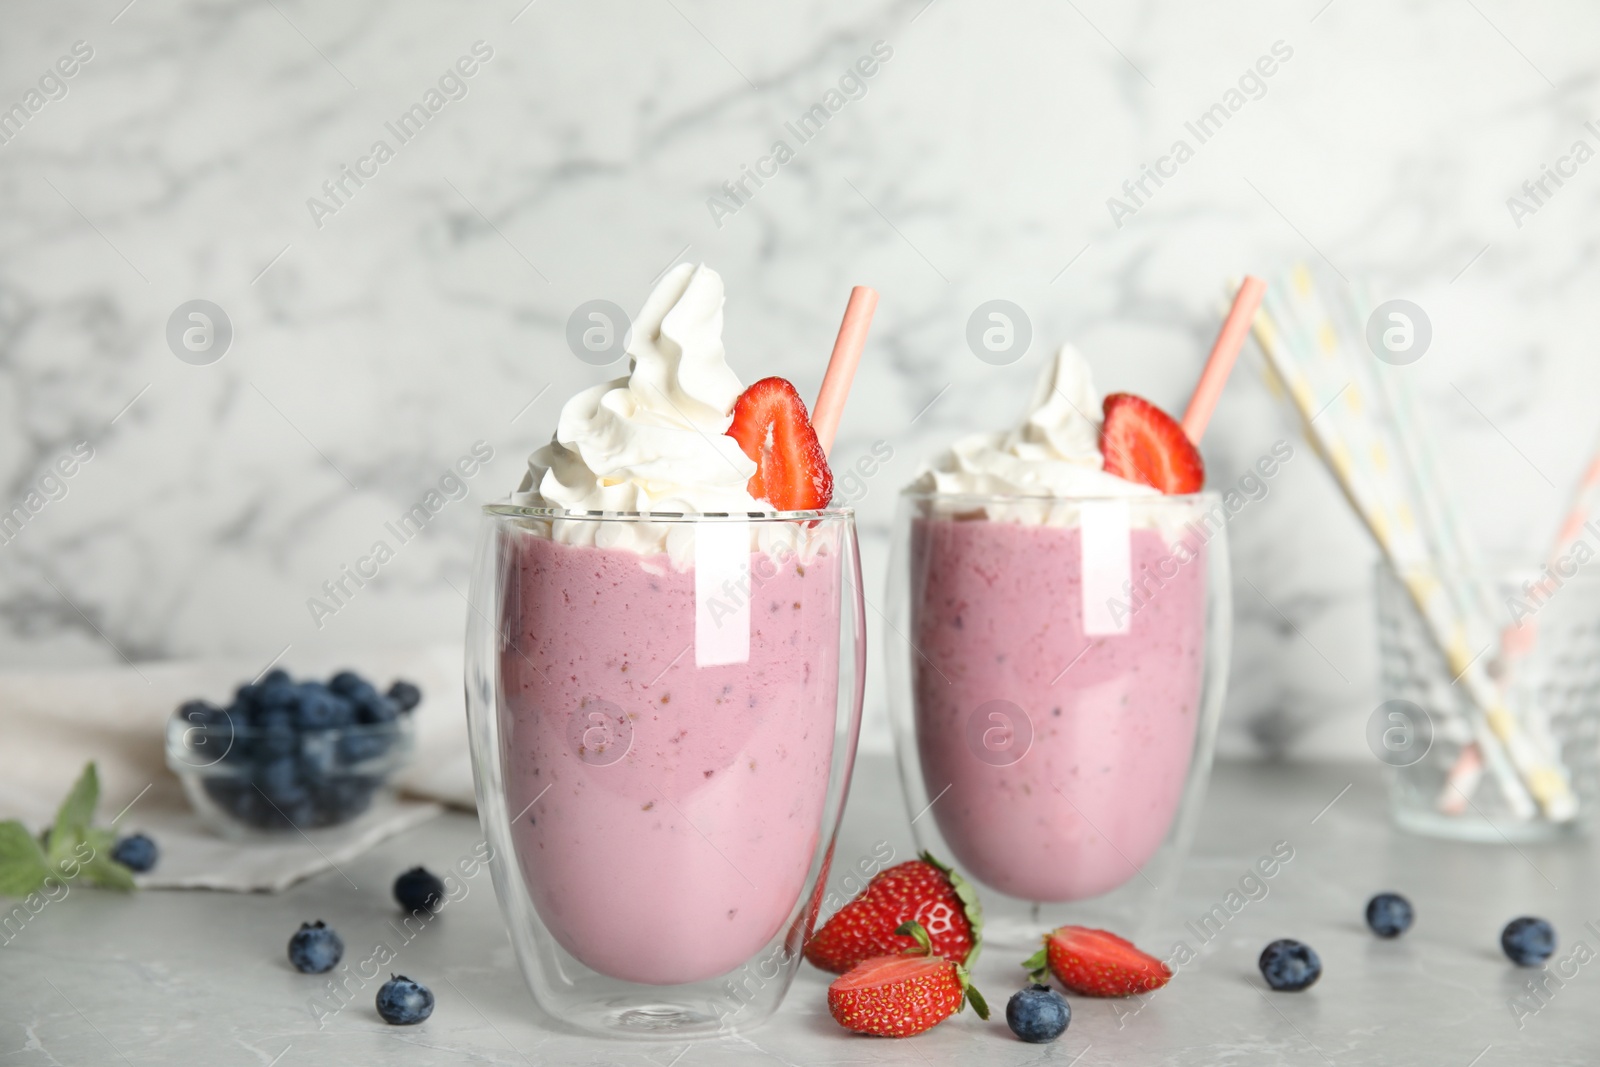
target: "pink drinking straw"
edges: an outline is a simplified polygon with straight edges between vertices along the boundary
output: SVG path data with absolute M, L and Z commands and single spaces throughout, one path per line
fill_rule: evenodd
M 846 399 L 862 354 L 879 294 L 868 286 L 855 286 L 852 291 L 812 414 L 812 424 L 824 453 L 830 453 L 841 418 Z
M 1183 430 L 1192 443 L 1198 445 L 1219 399 L 1234 364 L 1248 334 L 1268 286 L 1262 279 L 1247 275 L 1220 330 L 1181 422 Z

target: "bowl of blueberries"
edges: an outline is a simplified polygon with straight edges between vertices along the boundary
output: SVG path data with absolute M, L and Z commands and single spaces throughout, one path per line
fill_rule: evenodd
M 285 670 L 274 669 L 255 682 L 239 686 L 227 707 L 196 699 L 181 704 L 168 724 L 166 735 L 167 765 L 181 780 L 192 807 L 211 828 L 229 837 L 333 827 L 355 820 L 389 792 L 393 774 L 408 761 L 414 744 L 413 712 L 422 696 L 413 684 L 396 680 L 385 693 L 353 671 L 341 671 L 326 682 L 294 679 Z

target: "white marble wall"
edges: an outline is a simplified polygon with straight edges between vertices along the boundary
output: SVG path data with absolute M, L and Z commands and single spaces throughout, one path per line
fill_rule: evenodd
M 0 31 L 0 107 L 21 101 L 78 41 L 92 52 L 0 150 L 0 492 L 9 508 L 81 440 L 94 454 L 0 552 L 0 662 L 11 666 L 99 662 L 453 639 L 461 630 L 476 505 L 509 491 L 567 395 L 614 372 L 580 363 L 562 340 L 568 312 L 592 297 L 636 308 L 656 274 L 681 257 L 710 262 L 729 280 L 729 354 L 745 379 L 779 372 L 813 395 L 850 284 L 872 283 L 884 296 L 836 455 L 849 460 L 883 439 L 895 454 L 859 500 L 870 589 L 880 591 L 894 494 L 923 455 L 960 433 L 1013 420 L 1046 346 L 1070 337 L 1090 355 L 1102 385 L 1181 405 L 1213 331 L 1223 279 L 1309 257 L 1421 303 L 1434 320 L 1435 348 L 1412 369 L 1476 527 L 1498 549 L 1532 551 L 1549 536 L 1598 429 L 1593 257 L 1600 162 L 1588 163 L 1519 228 L 1505 200 L 1600 119 L 1595 7 L 1490 0 L 978 3 L 973 0 L 764 3 L 694 0 L 482 2 L 102 0 L 12 6 Z M 1300 753 L 1362 752 L 1361 726 L 1376 701 L 1368 542 L 1305 450 L 1234 528 L 1237 638 L 1226 747 Z M 305 601 L 482 439 L 494 457 L 349 606 L 314 628 Z M 1105 202 L 1279 40 L 1294 52 L 1253 99 L 1120 229 Z M 714 221 L 706 201 L 881 40 L 893 51 L 853 100 L 735 215 Z M 306 200 L 360 156 L 478 40 L 493 53 L 444 107 L 333 214 L 314 221 Z M 1214 483 L 1227 482 L 1294 425 L 1262 386 L 1251 355 L 1230 387 L 1205 445 Z M 1039 339 L 1025 360 L 1001 369 L 976 360 L 962 341 L 971 308 L 996 296 L 1026 307 Z M 173 308 L 198 297 L 224 307 L 236 333 L 225 359 L 195 367 L 175 359 L 163 334 Z M 870 736 L 884 737 L 876 676 Z

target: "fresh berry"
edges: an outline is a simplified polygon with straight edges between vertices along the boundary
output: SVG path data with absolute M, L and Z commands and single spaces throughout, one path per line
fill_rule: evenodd
M 380 987 L 375 999 L 376 1009 L 385 1022 L 394 1025 L 413 1025 L 426 1020 L 432 1013 L 435 1003 L 434 994 L 426 987 L 404 976 L 391 975 L 391 979 Z
M 387 752 L 394 739 L 392 730 L 381 724 L 362 724 L 344 731 L 338 740 L 336 750 L 339 761 L 346 766 L 358 764 L 378 757 Z
M 906 1037 L 921 1033 L 961 1010 L 969 999 L 980 1019 L 989 1018 L 987 1005 L 979 992 L 971 986 L 965 966 L 934 954 L 927 934 L 919 924 L 910 921 L 895 931 L 914 940 L 912 953 L 876 957 L 864 961 L 833 981 L 828 990 L 829 1010 L 837 1022 L 848 1030 L 879 1036 Z
M 288 956 L 294 967 L 302 973 L 322 973 L 331 969 L 339 963 L 342 957 L 344 946 L 341 938 L 321 921 L 304 923 L 288 942 Z
M 328 682 L 329 689 L 342 696 L 349 696 L 358 689 L 365 686 L 370 687 L 368 683 L 356 672 L 349 670 L 344 670 L 335 674 Z
M 159 857 L 159 850 L 154 841 L 143 833 L 137 833 L 118 840 L 113 847 L 111 857 L 114 861 L 136 872 L 147 872 L 153 868 Z
M 1007 1024 L 1015 1035 L 1024 1042 L 1046 1043 L 1054 1040 L 1067 1030 L 1071 1017 L 1070 1005 L 1059 993 L 1045 985 L 1034 983 L 1012 995 L 1006 1007 Z
M 824 509 L 832 498 L 832 477 L 824 452 L 811 425 L 805 406 L 792 384 L 780 377 L 769 377 L 753 383 L 735 402 L 732 424 L 726 434 L 736 440 L 746 455 L 759 465 L 746 487 L 750 495 L 784 511 Z
M 299 691 L 287 681 L 272 685 L 263 684 L 255 699 L 255 706 L 258 714 L 264 714 L 270 710 L 281 710 L 293 713 L 299 704 Z
M 1197 493 L 1204 485 L 1204 465 L 1201 455 L 1176 421 L 1149 402 L 1132 394 L 1116 393 L 1106 397 L 1103 405 L 1104 417 L 1100 443 L 1106 471 L 1127 480 L 1150 486 L 1168 494 Z
M 336 728 L 348 724 L 354 717 L 352 706 L 319 683 L 309 682 L 296 687 L 298 699 L 295 706 L 296 726 L 303 730 L 318 730 Z
M 1366 921 L 1374 933 L 1381 938 L 1394 938 L 1404 933 L 1412 924 L 1414 916 L 1412 905 L 1404 896 L 1390 892 L 1384 892 L 1373 896 L 1366 906 Z
M 261 678 L 260 683 L 263 689 L 289 685 L 292 681 L 291 677 L 287 671 L 281 668 L 274 668 Z
M 1058 928 L 1045 936 L 1043 948 L 1022 964 L 1037 981 L 1042 981 L 1048 969 L 1068 991 L 1081 995 L 1100 997 L 1122 997 L 1161 988 L 1171 979 L 1173 973 L 1162 961 L 1140 950 L 1129 941 L 1106 931 L 1071 925 Z
M 419 688 L 413 684 L 402 680 L 396 680 L 391 686 L 386 695 L 398 706 L 401 712 L 408 712 L 414 709 L 420 703 L 422 696 Z
M 1268 944 L 1259 957 L 1258 964 L 1263 977 L 1275 991 L 1301 991 L 1313 985 L 1321 976 L 1322 966 L 1319 955 L 1309 946 L 1294 939 L 1280 939 Z
M 393 896 L 406 912 L 434 911 L 444 903 L 445 888 L 441 880 L 423 867 L 419 866 L 406 871 L 397 877 L 393 887 Z
M 1526 916 L 1517 918 L 1508 923 L 1501 935 L 1501 945 L 1506 955 L 1518 966 L 1538 966 L 1550 957 L 1555 950 L 1556 938 L 1552 925 L 1544 919 Z
M 856 898 L 839 909 L 805 945 L 805 956 L 814 966 L 841 975 L 866 959 L 898 953 L 914 947 L 913 938 L 895 933 L 902 924 L 912 921 L 920 923 L 930 938 L 936 955 L 969 966 L 975 959 L 981 942 L 982 910 L 974 886 L 925 851 L 919 859 L 903 863 L 879 872 Z
M 248 683 L 238 687 L 235 692 L 234 707 L 246 715 L 252 712 L 262 691 L 260 684 Z
M 225 726 L 229 721 L 228 712 L 206 701 L 197 699 L 184 702 L 177 710 L 175 717 L 182 719 L 192 727 L 201 728 Z

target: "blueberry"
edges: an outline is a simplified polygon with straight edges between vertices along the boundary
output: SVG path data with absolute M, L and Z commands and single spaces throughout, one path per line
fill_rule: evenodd
M 1055 1040 L 1067 1029 L 1071 1018 L 1070 1004 L 1057 992 L 1043 984 L 1032 984 L 1012 995 L 1006 1007 L 1006 1021 L 1013 1033 L 1023 1042 L 1044 1043 Z
M 334 718 L 333 723 L 336 728 L 341 728 L 353 724 L 356 719 L 356 710 L 354 705 L 351 701 L 344 697 L 328 691 L 328 700 L 332 703 L 334 710 Z
M 338 721 L 341 712 L 349 708 L 347 704 L 322 687 L 301 686 L 297 689 L 298 701 L 295 710 L 296 725 L 303 730 L 321 730 L 343 725 Z
M 264 687 L 256 699 L 256 715 L 263 717 L 273 712 L 284 711 L 293 715 L 299 706 L 299 692 L 295 687 L 285 684 L 271 687 Z
M 1301 942 L 1291 939 L 1280 939 L 1268 944 L 1259 957 L 1259 967 L 1264 978 L 1273 989 L 1281 991 L 1301 991 L 1311 986 L 1320 978 L 1322 967 L 1320 959 L 1314 950 Z
M 403 976 L 391 975 L 391 979 L 380 988 L 376 996 L 376 1009 L 385 1022 L 395 1025 L 410 1025 L 422 1022 L 431 1015 L 435 1002 L 434 994 L 427 988 Z
M 302 973 L 324 973 L 340 963 L 344 949 L 342 939 L 321 921 L 317 920 L 313 923 L 303 923 L 288 942 L 288 956 L 293 966 Z
M 382 778 L 360 775 L 350 775 L 334 783 L 334 794 L 340 819 L 348 819 L 360 814 L 367 810 L 375 793 L 382 783 Z
M 1390 892 L 1383 892 L 1372 897 L 1366 908 L 1366 922 L 1379 938 L 1395 938 L 1402 934 L 1412 925 L 1414 914 L 1411 904 L 1404 896 Z
M 176 711 L 175 716 L 193 727 L 203 728 L 226 725 L 229 720 L 227 712 L 205 700 L 196 699 L 184 702 Z
M 247 714 L 253 711 L 262 692 L 262 687 L 258 684 L 251 683 L 239 686 L 235 692 L 234 705 L 238 710 Z
M 252 755 L 256 759 L 264 761 L 291 755 L 295 752 L 298 746 L 297 737 L 294 727 L 294 714 L 286 708 L 261 709 L 252 728 L 256 735 L 251 746 Z
M 250 781 L 228 776 L 210 776 L 205 779 L 204 788 L 209 797 L 236 820 L 249 826 L 264 827 L 276 824 L 286 826 L 281 817 Z
M 1539 966 L 1554 953 L 1556 941 L 1555 932 L 1551 924 L 1544 919 L 1524 916 L 1515 919 L 1506 925 L 1501 935 L 1501 945 L 1506 955 L 1519 966 Z
M 349 670 L 337 672 L 329 681 L 328 688 L 335 693 L 344 696 L 348 696 L 361 686 L 370 686 L 359 674 Z
M 440 879 L 419 865 L 397 876 L 393 889 L 394 898 L 406 912 L 426 911 L 432 912 L 443 905 L 445 888 Z
M 356 721 L 361 724 L 388 723 L 398 718 L 400 710 L 397 704 L 391 699 L 380 694 L 369 687 L 365 690 L 359 691 L 351 699 L 355 705 Z
M 113 848 L 111 856 L 114 861 L 136 872 L 146 872 L 153 868 L 159 856 L 159 850 L 154 841 L 143 833 L 137 833 L 118 840 Z
M 299 787 L 299 770 L 296 759 L 291 755 L 277 758 L 260 766 L 257 770 L 256 780 L 265 794 L 276 803 L 286 798 L 296 798 Z
M 281 668 L 274 668 L 261 678 L 259 683 L 263 689 L 280 687 L 292 684 L 292 680 L 288 672 Z
M 316 816 L 316 825 L 333 825 L 345 822 L 363 813 L 370 805 L 374 794 L 381 783 L 381 779 L 360 775 L 340 775 L 312 785 L 312 795 Z
M 397 679 L 391 686 L 387 693 L 388 697 L 397 704 L 401 712 L 408 712 L 412 710 L 420 703 L 422 696 L 418 687 L 411 683 Z
M 393 740 L 391 732 L 376 726 L 360 726 L 345 732 L 339 739 L 337 746 L 337 755 L 339 762 L 347 766 L 351 766 L 379 757 L 387 751 Z

